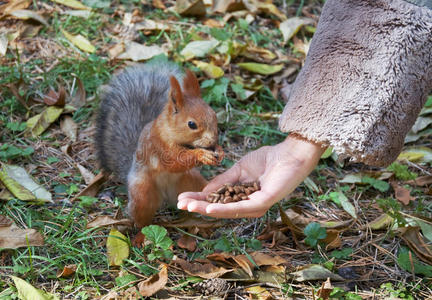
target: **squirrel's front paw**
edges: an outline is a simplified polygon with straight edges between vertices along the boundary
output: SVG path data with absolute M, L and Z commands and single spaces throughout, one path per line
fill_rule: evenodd
M 201 163 L 207 165 L 216 165 L 220 162 L 219 157 L 219 153 L 204 149 L 197 149 L 198 153 L 197 156 L 197 160 Z
M 224 152 L 221 146 L 219 145 L 217 145 L 215 150 L 215 154 L 217 155 L 218 164 L 219 163 L 223 160 L 224 156 Z

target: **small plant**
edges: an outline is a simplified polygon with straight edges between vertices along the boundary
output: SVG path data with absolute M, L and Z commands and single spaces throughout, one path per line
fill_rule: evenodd
M 316 247 L 316 246 L 320 240 L 325 239 L 327 235 L 326 230 L 325 228 L 321 227 L 321 225 L 320 224 L 316 222 L 312 222 L 306 226 L 304 230 L 304 234 L 306 235 L 305 243 L 312 247 Z
M 5 161 L 9 160 L 10 159 L 14 159 L 20 157 L 28 157 L 32 154 L 34 153 L 34 149 L 31 147 L 27 147 L 23 149 L 10 144 L 4 143 L 6 144 L 1 145 L 0 148 L 0 160 Z
M 381 192 L 386 192 L 389 190 L 390 186 L 387 182 L 380 180 L 367 176 L 363 176 L 361 180 L 362 182 L 368 184 L 375 189 L 379 190 Z
M 166 259 L 171 260 L 173 256 L 173 253 L 171 249 L 173 242 L 169 237 L 166 229 L 160 226 L 156 225 L 149 225 L 151 226 L 144 227 L 141 232 L 146 236 L 146 240 L 150 242 L 149 244 L 145 246 L 145 250 L 151 252 L 147 255 L 148 261 L 153 261 L 157 259 L 161 259 L 165 258 Z
M 393 162 L 387 169 L 387 170 L 392 171 L 397 179 L 404 180 L 412 180 L 416 178 L 417 178 L 417 174 L 408 170 L 408 166 L 406 166 L 396 162 Z

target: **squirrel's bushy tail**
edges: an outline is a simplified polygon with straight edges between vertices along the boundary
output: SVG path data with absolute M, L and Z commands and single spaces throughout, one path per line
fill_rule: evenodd
M 128 68 L 112 79 L 107 89 L 103 94 L 99 112 L 96 121 L 95 146 L 98 160 L 102 169 L 112 172 L 122 181 L 126 183 L 128 173 L 131 166 L 141 132 L 145 125 L 155 119 L 161 112 L 168 99 L 170 85 L 169 76 L 174 75 L 181 83 L 182 71 L 176 64 L 167 62 L 155 62 Z

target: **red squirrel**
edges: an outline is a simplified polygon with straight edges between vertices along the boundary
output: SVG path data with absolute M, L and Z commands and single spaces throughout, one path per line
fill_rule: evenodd
M 221 161 L 224 155 L 222 148 L 218 144 L 217 115 L 202 98 L 198 81 L 194 74 L 189 70 L 184 73 L 176 64 L 168 62 L 141 65 L 126 69 L 112 80 L 102 97 L 99 113 L 96 120 L 95 146 L 98 160 L 103 170 L 114 173 L 118 179 L 127 184 L 129 198 L 128 211 L 136 227 L 142 227 L 150 224 L 156 212 L 163 201 L 176 202 L 178 194 L 187 191 L 201 191 L 207 182 L 195 167 L 201 164 L 216 165 Z

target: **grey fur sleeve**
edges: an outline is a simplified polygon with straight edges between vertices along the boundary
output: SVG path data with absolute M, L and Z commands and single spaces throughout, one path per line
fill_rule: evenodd
M 279 122 L 281 131 L 296 133 L 310 140 L 332 146 L 339 155 L 351 157 L 353 161 L 362 162 L 376 166 L 385 166 L 395 160 L 403 145 L 404 137 L 412 126 L 427 97 L 432 88 L 432 10 L 414 5 L 402 0 L 327 0 L 325 5 L 304 66 L 297 78 Z

